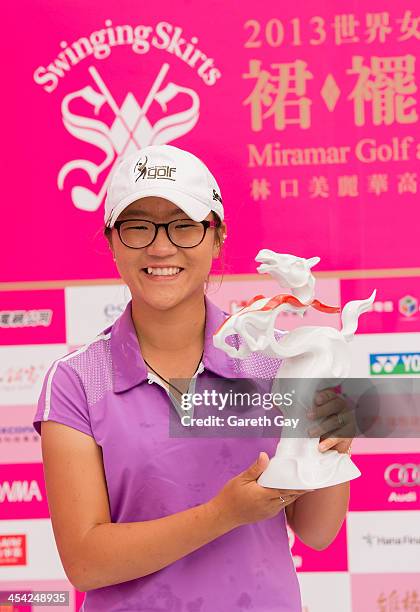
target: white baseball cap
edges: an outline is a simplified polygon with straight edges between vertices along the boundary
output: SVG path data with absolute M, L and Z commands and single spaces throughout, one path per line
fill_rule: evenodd
M 171 145 L 163 144 L 144 147 L 118 161 L 112 172 L 105 202 L 105 213 L 104 218 L 106 226 L 112 228 L 117 218 L 124 209 L 136 200 L 149 196 L 158 196 L 169 200 L 181 209 L 192 219 L 196 221 L 202 221 L 213 210 L 223 221 L 224 213 L 220 189 L 215 179 L 205 164 L 197 157 L 191 153 Z

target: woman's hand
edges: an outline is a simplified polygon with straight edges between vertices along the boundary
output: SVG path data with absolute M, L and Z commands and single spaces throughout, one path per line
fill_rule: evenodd
M 313 425 L 308 431 L 310 437 L 320 437 L 320 444 L 319 448 L 321 452 L 333 449 L 341 453 L 349 453 L 352 441 L 356 431 L 356 426 L 354 412 L 349 402 L 343 396 L 339 394 L 333 389 L 329 388 L 318 392 L 315 396 L 315 401 L 311 411 L 307 413 L 308 418 L 312 420 L 318 420 L 318 423 Z
M 269 462 L 267 453 L 261 452 L 258 459 L 246 470 L 227 482 L 215 497 L 209 503 L 232 528 L 245 524 L 273 517 L 300 496 L 308 492 L 308 490 L 273 489 L 261 486 L 256 481 L 266 468 Z

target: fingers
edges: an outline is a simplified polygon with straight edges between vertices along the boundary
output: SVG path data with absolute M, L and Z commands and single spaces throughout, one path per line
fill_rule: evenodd
M 308 492 L 309 491 L 305 491 L 298 494 L 294 494 L 290 495 L 283 493 L 283 495 L 278 496 L 269 498 L 273 501 L 277 501 L 278 503 L 279 501 L 281 506 L 285 507 L 296 500 L 297 499 L 303 494 Z
M 322 447 L 324 451 L 335 447 L 335 450 L 338 450 L 340 452 L 347 452 L 350 446 L 353 439 L 352 437 L 346 438 L 339 437 L 341 438 L 330 437 L 322 441 Z M 343 448 L 345 450 L 340 450 Z
M 348 438 L 354 438 L 356 433 L 355 423 L 351 422 L 340 428 L 334 429 L 330 429 L 324 433 L 319 436 L 323 439 L 330 436 L 338 437 L 341 440 Z
M 242 472 L 241 476 L 244 480 L 251 481 L 257 480 L 258 477 L 263 473 L 267 466 L 269 462 L 269 458 L 266 452 L 262 451 L 252 465 L 248 467 L 245 471 Z
M 350 410 L 350 408 L 347 404 L 346 400 L 341 396 L 334 393 L 334 395 L 329 394 L 324 396 L 327 398 L 321 405 L 313 405 L 307 416 L 312 419 L 324 418 L 330 415 L 335 414 L 341 412 L 346 412 Z
M 314 407 L 316 408 L 328 402 L 339 394 L 333 389 L 329 388 L 328 389 L 324 389 L 316 393 L 314 399 Z
M 269 494 L 267 495 L 272 499 L 278 499 L 281 501 L 283 498 L 283 501 L 288 501 L 299 496 L 297 493 L 286 493 L 286 491 L 279 491 L 277 494 L 276 489 L 271 489 Z
M 340 413 L 331 415 L 319 423 L 313 426 L 308 429 L 308 435 L 311 437 L 319 437 L 327 435 L 334 435 L 341 438 L 350 437 L 354 437 L 356 430 L 356 424 L 354 414 L 350 412 L 342 412 Z
M 334 414 L 324 419 L 319 423 L 309 428 L 308 431 L 309 436 L 320 436 L 329 432 L 336 432 L 338 435 L 348 425 L 348 421 L 347 417 L 345 413 L 340 413 L 338 414 Z
M 278 501 L 280 502 L 280 506 L 283 508 L 285 508 L 296 500 L 298 496 L 293 496 L 289 498 L 283 498 L 283 503 L 281 499 L 277 500 Z
M 330 437 L 325 439 L 322 442 L 322 447 L 325 451 L 326 450 L 339 444 L 343 439 L 344 438 Z
M 313 489 L 299 490 L 286 489 L 282 489 L 266 488 L 269 493 L 270 497 L 277 498 L 283 497 L 283 499 L 289 498 L 289 497 L 293 496 L 297 497 L 305 493 L 313 491 Z
M 291 495 L 300 494 L 305 492 L 308 490 L 281 489 L 275 488 L 263 487 L 279 496 L 280 495 L 284 496 Z
M 311 409 L 307 412 L 307 417 L 312 420 L 321 420 L 317 425 L 323 429 L 313 432 L 311 427 L 308 435 L 320 435 L 334 431 L 341 436 L 352 436 L 356 431 L 356 423 L 354 411 L 354 405 L 344 396 L 336 392 L 336 390 L 330 388 L 319 391 L 315 395 L 313 405 Z M 336 418 L 336 422 L 332 421 L 326 421 L 327 417 Z M 347 422 L 351 427 L 345 430 L 343 428 Z

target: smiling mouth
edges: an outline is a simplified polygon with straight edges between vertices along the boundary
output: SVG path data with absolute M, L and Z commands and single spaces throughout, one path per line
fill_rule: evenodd
M 164 277 L 165 278 L 170 278 L 177 277 L 185 269 L 178 266 L 166 267 L 159 268 L 153 267 L 146 267 L 141 269 L 148 277 L 153 278 L 159 277 L 160 278 Z

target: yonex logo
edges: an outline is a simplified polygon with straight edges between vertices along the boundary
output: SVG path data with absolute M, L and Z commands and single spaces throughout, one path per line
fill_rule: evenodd
M 397 354 L 370 354 L 370 373 L 373 375 L 396 375 L 400 374 L 404 375 L 420 373 L 420 353 L 401 353 Z

